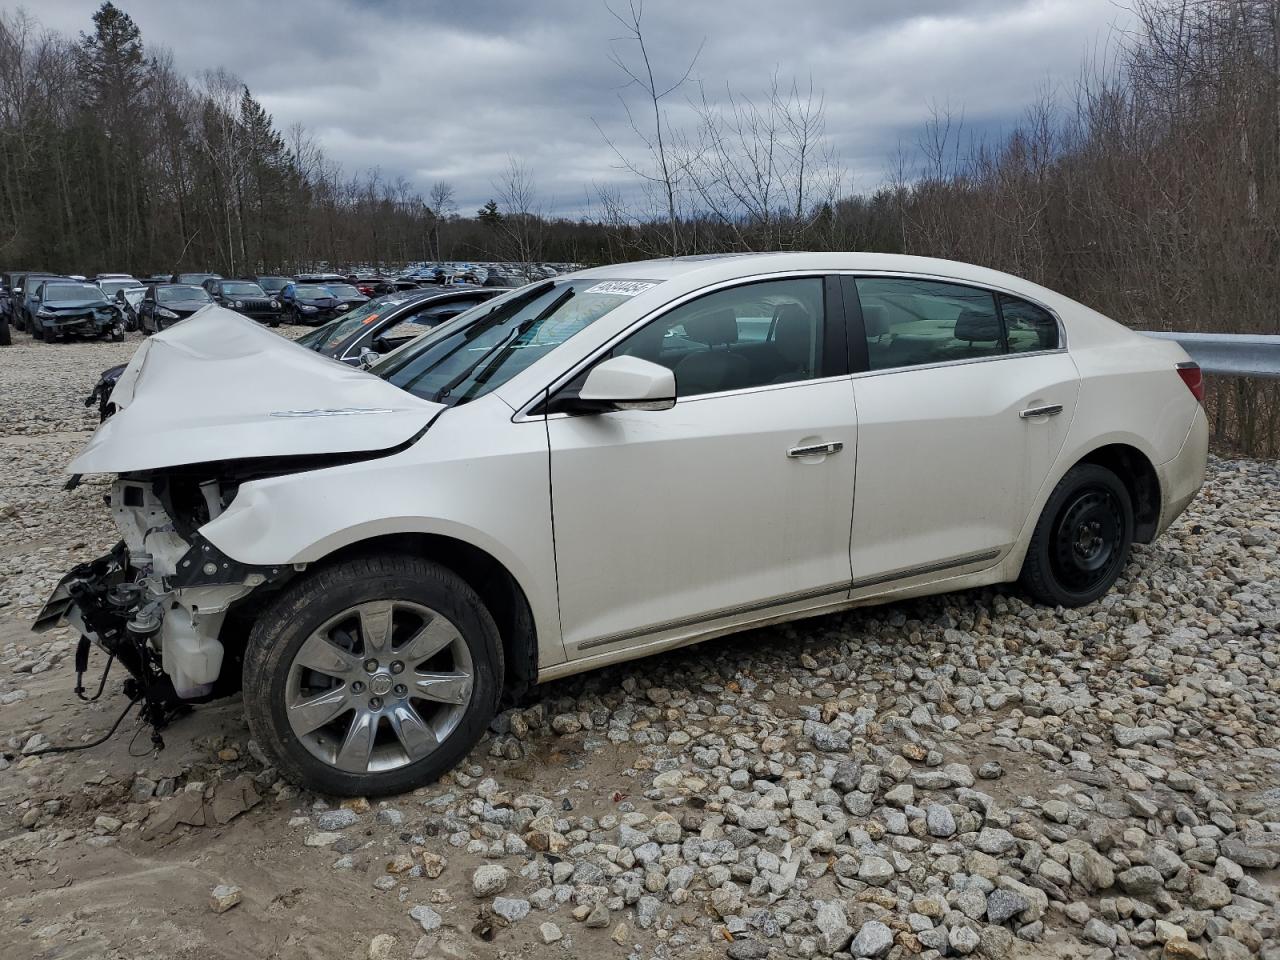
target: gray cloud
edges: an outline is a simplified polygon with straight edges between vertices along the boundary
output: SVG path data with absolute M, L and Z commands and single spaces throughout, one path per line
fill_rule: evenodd
M 436 178 L 453 182 L 462 211 L 471 211 L 491 196 L 511 154 L 528 164 L 547 210 L 570 213 L 582 210 L 593 183 L 635 190 L 596 126 L 628 152 L 639 153 L 618 96 L 640 105 L 608 55 L 620 27 L 598 0 L 481 1 L 466 4 L 396 0 L 220 0 L 215 4 L 175 0 L 117 0 L 140 25 L 146 42 L 171 48 L 177 66 L 189 74 L 222 66 L 241 77 L 283 128 L 301 122 L 348 171 L 376 166 L 389 178 L 404 176 L 425 193 Z M 1043 90 L 1070 91 L 1085 56 L 1105 44 L 1122 11 L 1110 0 L 914 0 L 893 4 L 864 0 L 649 0 L 643 18 L 659 81 L 677 77 L 702 44 L 695 71 L 709 97 L 722 98 L 727 85 L 748 96 L 761 93 L 773 73 L 814 85 L 825 97 L 828 133 L 854 187 L 867 190 L 882 181 L 900 142 L 912 147 L 933 104 L 946 104 L 964 115 L 969 130 L 989 133 L 1010 125 Z M 95 0 L 46 0 L 35 11 L 45 26 L 69 33 L 89 28 Z M 672 123 L 688 121 L 691 87 L 668 100 Z

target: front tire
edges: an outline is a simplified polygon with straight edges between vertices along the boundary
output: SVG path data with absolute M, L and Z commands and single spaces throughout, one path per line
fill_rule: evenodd
M 497 710 L 504 670 L 501 641 L 495 623 L 476 592 L 455 573 L 437 564 L 404 555 L 361 556 L 324 568 L 292 584 L 262 611 L 250 634 L 243 662 L 244 708 L 254 737 L 286 777 L 313 790 L 334 795 L 374 795 L 404 792 L 434 781 L 456 765 L 479 740 Z
M 1062 478 L 1048 499 L 1034 530 L 1020 577 L 1021 586 L 1038 602 L 1065 607 L 1079 607 L 1094 602 L 1110 589 L 1126 564 L 1133 539 L 1134 520 L 1131 500 L 1125 484 L 1110 470 L 1095 464 L 1077 464 Z

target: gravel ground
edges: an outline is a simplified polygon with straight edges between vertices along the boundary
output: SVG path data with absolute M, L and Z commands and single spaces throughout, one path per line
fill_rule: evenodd
M 1280 468 L 1275 462 L 1213 461 L 1204 494 L 1157 544 L 1138 548 L 1116 591 L 1088 609 L 1061 612 L 1027 605 L 1011 592 L 990 590 L 906 602 L 770 628 L 545 686 L 499 720 L 465 765 L 438 785 L 384 801 L 335 803 L 280 782 L 249 739 L 236 702 L 201 708 L 166 732 L 167 749 L 137 756 L 146 739 L 131 728 L 90 752 L 37 759 L 22 750 L 101 735 L 124 704 L 115 683 L 94 707 L 70 695 L 71 635 L 29 635 L 24 625 L 64 568 L 115 541 L 95 482 L 64 493 L 60 470 L 97 419 L 78 404 L 101 369 L 126 358 L 138 343 L 43 345 L 23 338 L 0 356 L 0 690 L 0 910 L 13 957 L 647 957 L 1008 956 L 1280 958 Z M 205 826 L 173 824 L 177 811 L 205 801 Z

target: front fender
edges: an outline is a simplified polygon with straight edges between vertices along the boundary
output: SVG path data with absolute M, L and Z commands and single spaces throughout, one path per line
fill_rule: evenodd
M 540 421 L 512 423 L 510 408 L 492 396 L 444 413 L 414 445 L 394 455 L 311 471 L 262 479 L 243 484 L 226 510 L 200 529 L 200 534 L 235 561 L 256 566 L 317 563 L 340 549 L 384 535 L 411 533 L 452 537 L 486 552 L 505 567 L 528 598 L 538 635 L 540 663 L 545 666 L 565 659 L 559 624 L 551 521 L 548 450 L 545 424 Z

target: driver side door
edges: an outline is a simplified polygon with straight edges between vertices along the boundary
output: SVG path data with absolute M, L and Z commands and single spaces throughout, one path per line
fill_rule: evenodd
M 573 659 L 708 636 L 748 623 L 844 600 L 851 580 L 848 546 L 853 504 L 856 422 L 839 285 L 818 275 L 739 284 L 696 297 L 651 320 L 603 356 L 635 356 L 673 368 L 678 392 L 675 407 L 663 411 L 625 410 L 589 415 L 547 415 L 560 615 L 566 654 Z

